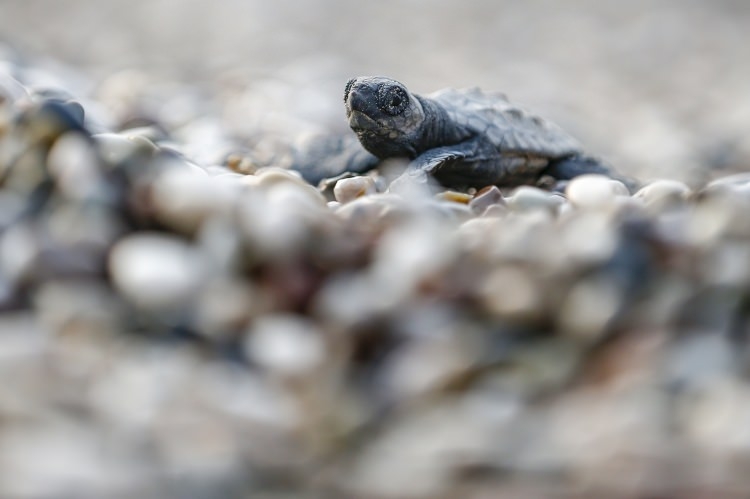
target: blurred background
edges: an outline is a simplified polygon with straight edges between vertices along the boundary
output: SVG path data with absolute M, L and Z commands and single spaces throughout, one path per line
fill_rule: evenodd
M 485 195 L 481 210 L 438 199 L 412 206 L 393 196 L 371 196 L 330 210 L 322 194 L 290 173 L 272 169 L 248 177 L 215 166 L 230 149 L 273 152 L 310 133 L 348 133 L 341 96 L 348 77 L 365 74 L 390 75 L 419 93 L 470 85 L 498 91 L 563 126 L 618 169 L 643 180 L 669 176 L 697 186 L 712 177 L 750 169 L 750 4 L 745 0 L 578 0 L 346 1 L 236 0 L 0 0 L 0 378 L 0 422 L 0 497 L 44 499 L 145 497 L 190 499 L 384 498 L 746 498 L 750 489 L 750 231 L 748 178 L 699 191 L 668 181 L 626 205 L 609 182 L 593 179 L 563 211 L 560 197 L 520 190 L 505 199 Z M 49 99 L 29 104 L 24 86 L 67 90 L 85 108 L 87 131 L 122 133 L 82 134 L 70 103 Z M 131 129 L 158 136 L 158 147 Z
M 293 135 L 309 129 L 345 131 L 341 98 L 344 82 L 353 75 L 382 74 L 401 80 L 416 92 L 429 92 L 445 87 L 477 86 L 506 92 L 511 99 L 561 124 L 584 142 L 593 154 L 603 156 L 622 170 L 646 179 L 665 176 L 699 183 L 711 175 L 750 167 L 750 148 L 744 134 L 750 127 L 750 32 L 750 8 L 744 0 L 678 0 L 621 2 L 610 0 L 461 1 L 389 0 L 365 3 L 330 0 L 265 2 L 258 0 L 189 1 L 73 0 L 1 0 L 0 38 L 25 54 L 60 61 L 84 72 L 95 90 L 120 71 L 144 71 L 150 82 L 173 82 L 204 91 L 207 100 L 218 102 L 215 115 L 231 128 L 246 133 L 271 128 Z

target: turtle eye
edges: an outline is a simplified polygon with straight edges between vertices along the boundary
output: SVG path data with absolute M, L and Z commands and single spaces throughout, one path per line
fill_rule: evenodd
M 405 90 L 399 86 L 389 85 L 380 88 L 378 99 L 378 104 L 382 111 L 394 116 L 401 114 L 404 112 L 408 105 L 408 96 Z

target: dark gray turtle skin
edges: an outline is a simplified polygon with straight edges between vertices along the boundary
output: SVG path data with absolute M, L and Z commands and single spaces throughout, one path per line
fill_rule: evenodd
M 408 157 L 411 161 L 403 177 L 424 182 L 430 174 L 445 186 L 480 187 L 492 184 L 506 186 L 533 183 L 544 174 L 563 180 L 585 173 L 597 173 L 611 175 L 608 169 L 597 160 L 584 156 L 580 144 L 555 124 L 531 114 L 512 104 L 501 93 L 485 93 L 477 88 L 464 90 L 446 89 L 424 96 L 411 93 L 402 83 L 386 77 L 366 76 L 351 79 L 346 85 L 344 97 L 349 124 L 364 148 L 378 158 Z

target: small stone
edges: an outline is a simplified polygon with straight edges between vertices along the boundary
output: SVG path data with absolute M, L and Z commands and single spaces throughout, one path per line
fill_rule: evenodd
M 372 178 L 368 176 L 356 176 L 358 177 L 344 178 L 336 182 L 333 192 L 335 198 L 339 203 L 344 204 L 349 202 L 357 198 L 371 194 L 376 192 L 375 184 Z
M 605 277 L 595 276 L 581 281 L 572 288 L 561 306 L 559 319 L 561 328 L 572 336 L 586 339 L 595 340 L 606 331 L 606 328 L 621 306 L 623 293 L 617 281 Z
M 138 235 L 129 236 L 119 241 L 113 248 L 109 258 L 109 269 L 116 287 L 128 298 L 135 303 L 145 308 L 159 309 L 185 305 L 198 289 L 202 276 L 202 262 L 195 249 L 188 244 L 175 237 L 157 234 L 142 233 Z
M 50 99 L 36 103 L 22 114 L 19 121 L 19 125 L 24 131 L 27 138 L 31 143 L 40 144 L 49 144 L 62 135 L 69 132 L 75 132 L 86 133 L 83 124 L 82 108 L 79 103 L 72 102 L 68 103 L 55 99 Z
M 627 188 L 623 183 L 602 175 L 582 175 L 571 180 L 566 189 L 566 195 L 569 201 L 575 206 L 579 208 L 596 208 L 604 206 L 613 205 L 616 201 L 616 197 L 625 197 L 629 196 L 629 192 Z
M 505 216 L 508 212 L 508 208 L 504 205 L 498 204 L 488 206 L 480 216 L 484 217 L 488 217 L 497 218 Z
M 515 189 L 506 200 L 507 205 L 512 211 L 546 210 L 554 212 L 565 202 L 564 198 L 558 195 L 549 193 L 536 187 L 526 186 L 522 186 Z
M 234 153 L 227 156 L 225 163 L 228 168 L 233 171 L 239 173 L 246 175 L 256 173 L 258 169 L 257 165 L 249 157 L 239 154 Z
M 744 172 L 719 178 L 709 183 L 707 186 L 709 188 L 721 186 L 737 186 L 741 187 L 750 185 L 750 172 Z
M 304 375 L 322 365 L 326 354 L 326 349 L 321 333 L 310 320 L 303 317 L 290 314 L 275 315 L 265 316 L 257 320 L 248 332 L 245 349 L 249 357 L 265 368 L 283 375 Z
M 192 233 L 211 217 L 228 212 L 240 193 L 238 186 L 223 181 L 219 178 L 196 174 L 192 169 L 170 168 L 158 175 L 152 185 L 153 205 L 157 219 L 168 226 L 183 232 Z
M 541 288 L 534 280 L 528 271 L 525 271 L 519 267 L 509 266 L 504 266 L 493 271 L 485 278 L 479 288 L 481 300 L 486 309 L 491 313 L 500 317 L 515 320 L 529 320 L 537 318 L 541 310 L 542 299 Z
M 651 207 L 658 211 L 668 207 L 682 205 L 687 200 L 691 193 L 690 189 L 683 183 L 675 180 L 663 179 L 649 183 L 634 194 L 633 198 L 644 202 L 646 206 Z
M 58 188 L 67 196 L 74 199 L 84 200 L 93 196 L 102 191 L 103 185 L 99 169 L 99 160 L 89 141 L 79 134 L 72 134 L 68 133 L 59 138 L 51 148 L 48 158 L 48 167 L 52 175 L 57 181 Z
M 153 142 L 142 136 L 128 136 L 112 133 L 102 133 L 93 136 L 101 154 L 104 159 L 113 164 L 117 164 L 126 160 L 127 158 L 136 156 L 151 157 L 159 150 Z
M 473 212 L 479 215 L 483 214 L 490 206 L 498 205 L 502 206 L 506 204 L 501 191 L 497 186 L 491 185 L 493 186 L 488 186 L 479 191 L 469 203 L 469 206 Z
M 292 182 L 299 185 L 310 186 L 307 182 L 304 181 L 298 172 L 278 167 L 265 167 L 257 170 L 255 174 L 246 176 L 243 180 L 246 184 L 264 187 L 280 183 Z

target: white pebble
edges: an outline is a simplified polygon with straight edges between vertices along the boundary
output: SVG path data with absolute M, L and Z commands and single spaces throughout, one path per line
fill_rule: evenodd
M 566 189 L 566 196 L 573 205 L 579 208 L 596 208 L 611 205 L 615 203 L 618 197 L 625 197 L 629 196 L 629 192 L 623 183 L 601 175 L 595 175 L 582 175 L 571 180 Z
M 116 287 L 128 298 L 139 305 L 148 308 L 167 308 L 183 304 L 197 291 L 202 275 L 202 265 L 196 250 L 178 238 L 157 234 L 147 234 L 127 237 L 116 244 L 110 255 L 109 268 Z
M 267 369 L 286 375 L 299 375 L 304 374 L 321 365 L 326 355 L 325 347 L 321 334 L 312 322 L 302 317 L 288 314 L 273 316 L 265 316 L 257 320 L 249 332 L 245 346 L 246 351 L 251 358 Z
M 376 192 L 375 184 L 372 178 L 364 176 L 355 177 L 342 179 L 337 182 L 334 188 L 334 196 L 337 201 L 343 204 L 365 195 L 372 194 Z

